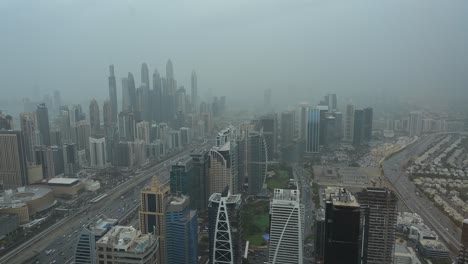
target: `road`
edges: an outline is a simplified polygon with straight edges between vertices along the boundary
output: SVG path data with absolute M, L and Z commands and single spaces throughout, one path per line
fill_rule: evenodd
M 399 153 L 395 154 L 394 156 L 383 162 L 384 175 L 391 184 L 398 195 L 412 212 L 418 213 L 422 218 L 426 224 L 436 232 L 441 240 L 445 241 L 454 255 L 458 254 L 458 249 L 460 246 L 459 239 L 461 231 L 443 212 L 432 204 L 432 202 L 423 195 L 416 194 L 415 187 L 408 177 L 403 166 L 410 158 L 422 154 L 429 146 L 437 136 L 437 134 L 425 136 L 412 145 L 409 146 Z
M 37 235 L 5 255 L 0 259 L 0 263 L 38 263 L 49 263 L 55 261 L 58 263 L 70 263 L 74 253 L 74 247 L 80 227 L 86 224 L 102 213 L 106 213 L 108 217 L 117 217 L 125 212 L 121 211 L 122 205 L 121 196 L 127 197 L 132 196 L 139 202 L 139 192 L 146 182 L 150 180 L 152 176 L 159 174 L 159 178 L 160 182 L 165 182 L 169 179 L 168 168 L 165 166 L 170 166 L 170 162 L 164 161 L 148 169 L 141 172 L 129 180 L 117 186 L 109 192 L 107 197 L 95 204 L 90 204 L 80 209 L 75 213 L 63 220 L 60 224 Z M 190 154 L 193 149 L 208 146 L 204 144 L 189 148 L 171 158 L 174 159 Z M 49 249 L 53 249 L 49 256 L 44 253 Z M 126 202 L 130 203 L 130 200 Z

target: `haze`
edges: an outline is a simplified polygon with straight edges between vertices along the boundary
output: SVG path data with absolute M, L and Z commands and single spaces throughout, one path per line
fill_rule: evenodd
M 139 86 L 141 62 L 147 62 L 152 72 L 156 66 L 162 74 L 167 59 L 172 59 L 178 84 L 189 87 L 192 68 L 198 72 L 200 97 L 206 97 L 210 89 L 213 95 L 227 95 L 231 104 L 261 102 L 264 88 L 273 89 L 273 103 L 286 105 L 304 101 L 316 102 L 327 91 L 340 93 L 344 98 L 357 95 L 406 97 L 424 102 L 438 100 L 445 102 L 466 97 L 468 85 L 468 28 L 468 1 L 401 0 L 385 1 L 329 0 L 315 1 L 168 1 L 125 1 L 1 1 L 0 6 L 1 61 L 0 66 L 1 92 L 15 98 L 30 96 L 35 85 L 43 93 L 60 90 L 65 102 L 88 101 L 93 97 L 102 100 L 108 96 L 108 65 L 114 63 L 118 79 L 133 71 Z M 120 80 L 117 91 L 121 92 Z

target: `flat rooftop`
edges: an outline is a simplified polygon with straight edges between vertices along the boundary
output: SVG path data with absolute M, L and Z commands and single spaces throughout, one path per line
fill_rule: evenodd
M 80 180 L 76 178 L 53 178 L 48 181 L 49 186 L 50 185 L 73 185 L 77 184 Z

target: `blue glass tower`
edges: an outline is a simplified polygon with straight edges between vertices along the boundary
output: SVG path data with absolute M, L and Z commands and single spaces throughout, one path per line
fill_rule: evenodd
M 188 196 L 173 196 L 171 199 L 166 210 L 165 218 L 166 226 L 166 246 L 167 250 L 168 264 L 194 264 L 198 263 L 198 235 L 197 214 L 197 210 L 190 210 L 189 204 L 190 202 Z

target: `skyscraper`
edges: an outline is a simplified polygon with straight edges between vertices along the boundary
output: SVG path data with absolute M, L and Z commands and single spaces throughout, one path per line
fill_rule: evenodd
M 99 106 L 96 100 L 94 99 L 92 99 L 89 107 L 90 127 L 91 131 L 91 135 L 96 136 L 100 134 L 101 134 L 100 125 L 100 113 Z
M 235 140 L 234 127 L 231 126 L 218 133 L 217 138 L 217 145 L 212 148 L 209 153 L 210 158 L 209 175 L 209 193 L 221 193 L 227 185 L 233 193 L 238 193 L 238 175 L 236 155 L 237 149 Z
M 142 63 L 141 70 L 141 82 L 142 86 L 150 87 L 149 72 L 148 67 L 146 63 Z
M 255 195 L 259 194 L 262 190 L 266 175 L 267 171 L 268 156 L 267 147 L 266 141 L 262 133 L 252 131 L 248 133 L 247 152 L 247 163 L 248 193 Z
M 192 197 L 192 201 L 193 207 L 200 211 L 205 211 L 207 208 L 207 203 L 210 194 L 208 189 L 209 169 L 209 155 L 207 150 L 200 150 L 190 155 L 192 159 L 193 166 L 192 171 L 193 186 L 197 186 L 197 188 L 193 188 Z
M 273 199 L 270 204 L 270 229 L 269 252 L 269 264 L 303 264 L 303 248 L 304 216 L 304 207 L 300 203 L 300 194 L 299 190 L 275 189 Z
M 344 131 L 343 135 L 343 139 L 345 142 L 352 143 L 354 139 L 354 106 L 349 104 L 346 107 L 346 109 L 344 119 L 344 125 L 343 127 Z
M 195 70 L 192 71 L 191 80 L 191 96 L 192 112 L 194 112 L 194 113 L 198 111 L 198 93 L 197 80 L 197 76 Z
M 117 97 L 116 79 L 114 73 L 114 65 L 110 65 L 109 68 L 109 75 L 108 79 L 109 89 L 109 96 L 111 111 L 111 118 L 112 116 L 111 122 L 116 123 L 117 123 L 118 108 Z
M 78 172 L 79 168 L 78 155 L 78 151 L 75 143 L 65 143 L 63 146 L 63 150 L 64 170 L 64 174 L 67 175 L 73 175 Z
M 137 107 L 141 113 L 142 117 L 143 120 L 150 121 L 152 120 L 152 114 L 150 106 L 151 99 L 150 96 L 150 89 L 149 91 L 150 85 L 149 72 L 148 67 L 146 63 L 143 63 L 141 69 L 141 85 L 137 92 L 137 103 L 138 107 Z
M 50 138 L 50 134 L 49 119 L 48 110 L 45 104 L 46 103 L 42 103 L 37 106 L 36 115 L 38 125 L 38 129 L 41 135 L 42 140 L 42 144 L 46 146 L 50 146 L 51 143 Z
M 166 234 L 167 259 L 169 264 L 198 264 L 198 233 L 197 210 L 191 210 L 189 206 L 191 200 L 186 196 L 177 195 L 172 197 L 171 197 L 167 207 L 165 216 Z
M 193 164 L 192 158 L 188 158 L 183 158 L 175 163 L 177 164 L 172 165 L 170 173 L 170 183 L 171 193 L 175 195 L 187 195 L 192 196 L 192 192 L 194 192 L 196 188 L 200 188 L 200 185 L 192 185 L 192 172 Z
M 320 149 L 320 119 L 321 121 L 320 110 L 317 108 L 309 108 L 307 109 L 306 132 L 306 152 L 309 153 L 319 153 Z
M 26 157 L 28 162 L 34 162 L 34 145 L 36 145 L 35 139 L 34 135 L 37 128 L 36 118 L 34 113 L 29 112 L 25 112 L 20 114 L 20 125 L 24 140 L 25 150 Z
M 373 109 L 371 108 L 364 108 L 363 111 L 363 140 L 366 142 L 370 141 L 372 139 L 373 119 Z
M 27 163 L 23 136 L 20 131 L 10 131 L 0 130 L 0 183 L 4 189 L 7 189 L 19 187 L 26 185 L 28 177 L 27 172 Z
M 150 144 L 150 126 L 149 122 L 145 121 L 141 121 L 136 124 L 136 138 L 145 142 L 145 144 Z
M 360 205 L 368 212 L 368 228 L 367 251 L 367 264 L 393 264 L 393 255 L 395 243 L 395 235 L 398 211 L 397 210 L 397 204 L 398 200 L 395 194 L 390 190 L 382 188 L 373 188 L 369 187 L 356 194 Z
M 166 222 L 165 218 L 168 201 L 170 194 L 170 188 L 167 186 L 162 186 L 159 182 L 156 175 L 154 177 L 151 185 L 144 188 L 141 194 L 141 205 L 139 215 L 140 229 L 143 234 L 151 233 L 159 238 L 159 246 L 158 257 L 160 261 L 160 264 L 168 264 L 167 248 L 166 243 Z
M 242 203 L 242 199 L 241 195 L 231 195 L 227 186 L 222 193 L 214 193 L 210 196 L 208 205 L 209 211 L 209 247 L 210 257 L 209 262 L 210 264 L 223 263 L 240 264 L 241 258 L 241 237 L 242 231 L 240 213 Z
M 119 130 L 120 138 L 123 140 L 130 141 L 134 141 L 136 134 L 136 127 L 135 118 L 133 112 L 128 110 L 119 113 Z
M 291 144 L 294 139 L 295 135 L 295 112 L 291 110 L 289 110 L 281 113 L 281 143 L 282 149 L 288 147 L 290 143 Z
M 112 112 L 112 108 L 111 103 L 109 100 L 105 100 L 103 104 L 103 115 L 104 131 L 106 132 L 109 128 L 113 127 L 115 123 L 113 121 Z
M 363 144 L 364 128 L 364 114 L 363 110 L 357 109 L 356 109 L 354 113 L 354 119 L 353 138 L 353 144 L 356 145 L 360 145 L 362 142 Z
M 150 105 L 152 109 L 152 113 L 153 119 L 157 122 L 162 122 L 163 120 L 163 107 L 162 109 L 163 104 L 162 99 L 163 101 L 162 86 L 162 82 L 161 77 L 156 68 L 153 74 L 153 89 L 151 92 L 151 100 L 152 100 Z
M 134 112 L 135 110 L 137 105 L 136 98 L 136 87 L 134 77 L 132 73 L 130 72 L 128 72 L 127 81 L 127 85 L 129 97 L 130 107 Z
M 263 134 L 265 138 L 267 145 L 268 157 L 271 161 L 272 160 L 276 157 L 277 151 L 277 119 L 275 114 L 269 114 L 260 118 L 256 128 L 257 131 L 263 130 Z
M 324 263 L 331 264 L 341 264 L 345 263 L 354 264 L 366 263 L 365 260 L 366 256 L 365 247 L 367 236 L 367 231 L 366 217 L 362 214 L 360 204 L 356 201 L 355 197 L 343 189 L 341 189 L 335 194 L 331 195 L 329 200 L 326 203 L 325 219 L 324 258 Z
M 107 153 L 106 142 L 105 137 L 98 138 L 94 138 L 90 137 L 89 139 L 90 161 L 90 167 L 100 169 L 106 167 L 107 163 Z

